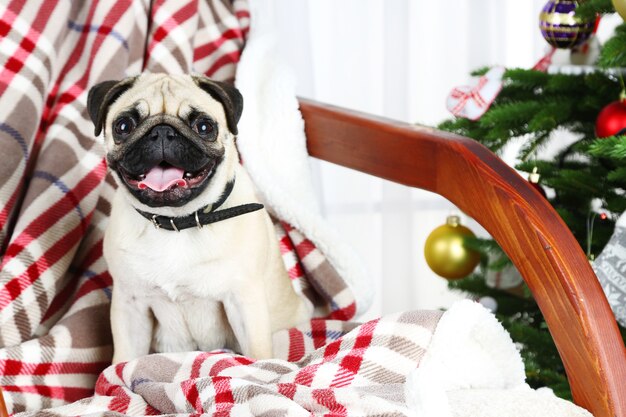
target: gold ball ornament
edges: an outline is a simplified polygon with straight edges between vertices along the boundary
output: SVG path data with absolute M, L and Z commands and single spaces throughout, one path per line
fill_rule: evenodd
M 465 226 L 460 225 L 460 220 L 458 216 L 448 216 L 446 224 L 438 227 L 430 233 L 426 240 L 424 253 L 428 266 L 438 275 L 449 280 L 454 280 L 463 278 L 469 275 L 480 262 L 480 255 L 477 251 L 464 247 L 464 238 L 469 237 L 475 237 L 474 233 Z
M 626 21 L 626 0 L 612 0 L 613 5 L 616 11 L 622 18 L 622 19 Z

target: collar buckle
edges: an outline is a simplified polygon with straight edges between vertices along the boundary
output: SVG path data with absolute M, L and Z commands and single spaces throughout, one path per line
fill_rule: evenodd
M 203 226 L 199 220 L 198 213 L 199 210 L 194 213 L 196 225 L 198 229 L 202 229 Z
M 152 223 L 156 229 L 160 229 L 161 227 L 157 219 L 157 215 L 155 213 L 153 216 L 152 214 L 151 221 Z

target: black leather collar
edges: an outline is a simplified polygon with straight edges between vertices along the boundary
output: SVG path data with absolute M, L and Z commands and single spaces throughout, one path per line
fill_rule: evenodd
M 226 200 L 229 196 L 234 188 L 235 181 L 234 179 L 227 184 L 227 186 L 219 199 L 211 205 L 206 206 L 187 216 L 181 217 L 172 217 L 162 216 L 146 212 L 136 209 L 136 211 L 144 217 L 152 222 L 155 228 L 179 232 L 182 230 L 193 227 L 201 228 L 205 225 L 217 222 L 241 215 L 259 210 L 265 207 L 262 204 L 256 203 L 245 204 L 222 210 L 216 211 Z

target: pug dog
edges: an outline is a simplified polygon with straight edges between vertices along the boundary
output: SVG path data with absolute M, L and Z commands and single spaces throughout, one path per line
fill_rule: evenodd
M 268 214 L 258 201 L 253 183 L 240 163 L 236 146 L 237 124 L 243 109 L 243 97 L 233 86 L 201 76 L 183 75 L 144 74 L 119 81 L 106 81 L 96 85 L 89 91 L 87 108 L 97 135 L 103 132 L 107 163 L 118 185 L 104 239 L 103 252 L 114 282 L 111 306 L 111 322 L 114 346 L 113 363 L 128 361 L 153 352 L 204 351 L 227 348 L 256 359 L 272 358 L 272 333 L 310 319 L 312 308 L 295 292 L 282 261 L 273 225 Z

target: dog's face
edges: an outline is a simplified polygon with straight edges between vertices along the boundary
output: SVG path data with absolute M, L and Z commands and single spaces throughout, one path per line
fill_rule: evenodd
M 199 210 L 199 205 L 190 203 L 213 188 L 217 194 L 232 177 L 237 157 L 234 141 L 237 130 L 237 123 L 242 111 L 243 101 L 239 92 L 229 84 L 214 81 L 207 78 L 184 75 L 145 74 L 140 76 L 119 81 L 106 81 L 95 86 L 90 90 L 88 100 L 88 111 L 94 123 L 96 136 L 103 130 L 108 167 L 117 175 L 117 180 L 142 207 L 182 207 L 189 204 Z

